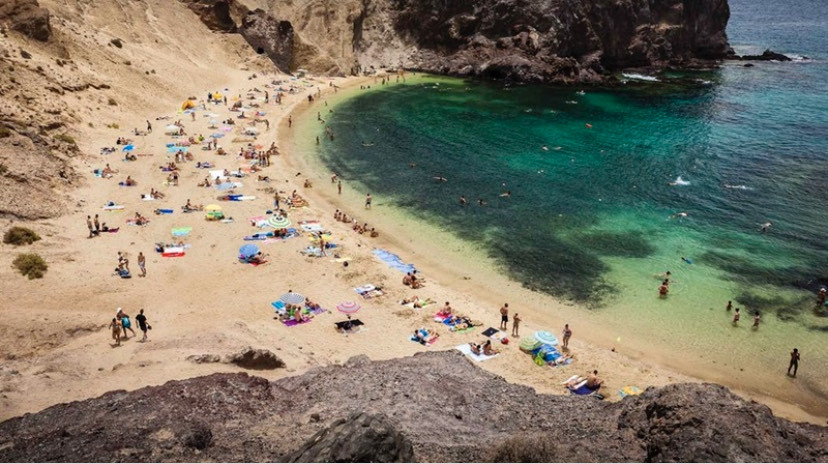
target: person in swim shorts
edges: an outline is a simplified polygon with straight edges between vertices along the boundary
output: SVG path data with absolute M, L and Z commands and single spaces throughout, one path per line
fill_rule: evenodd
M 505 305 L 500 308 L 501 319 L 500 328 L 502 330 L 507 330 L 508 326 L 508 303 L 504 303 L 504 304 Z

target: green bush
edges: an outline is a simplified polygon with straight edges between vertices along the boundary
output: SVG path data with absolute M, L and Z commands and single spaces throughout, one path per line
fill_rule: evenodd
M 35 232 L 27 228 L 14 226 L 5 232 L 2 243 L 16 245 L 29 245 L 41 239 Z
M 28 254 L 21 254 L 13 261 L 12 265 L 19 270 L 22 275 L 26 276 L 31 280 L 37 278 L 42 278 L 49 267 L 44 260 L 37 254 L 30 253 Z
M 0 176 L 1 176 L 5 175 L 8 171 L 8 169 L 6 165 L 2 163 L 0 163 Z
M 72 145 L 76 145 L 76 141 L 73 137 L 69 135 L 64 133 L 65 134 L 60 134 L 54 137 L 58 140 Z

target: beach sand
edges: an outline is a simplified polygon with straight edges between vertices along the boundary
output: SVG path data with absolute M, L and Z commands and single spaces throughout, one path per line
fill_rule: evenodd
M 521 336 L 545 329 L 559 335 L 565 321 L 573 325 L 572 365 L 556 368 L 538 367 L 518 349 L 519 339 L 498 347 L 503 353 L 479 365 L 513 382 L 530 385 L 542 393 L 568 394 L 560 383 L 571 376 L 597 369 L 606 383 L 601 392 L 610 400 L 619 400 L 617 391 L 628 384 L 644 387 L 699 380 L 659 364 L 658 352 L 627 353 L 620 344 L 614 352 L 612 329 L 590 324 L 588 314 L 576 319 L 561 319 L 557 310 L 565 306 L 504 280 L 496 266 L 480 266 L 466 274 L 462 244 L 450 250 L 434 248 L 434 237 L 425 240 L 403 223 L 373 239 L 333 220 L 333 210 L 339 206 L 363 222 L 380 223 L 381 205 L 368 212 L 362 210 L 362 197 L 348 190 L 341 200 L 318 167 L 294 155 L 292 134 L 302 127 L 287 128 L 288 113 L 298 123 L 312 118 L 302 111 L 315 111 L 321 102 L 307 105 L 307 93 L 332 92 L 327 79 L 308 79 L 312 86 L 286 97 L 282 105 L 263 104 L 271 130 L 264 130 L 255 143 L 266 147 L 277 140 L 282 152 L 264 172 L 272 182 L 257 182 L 255 173 L 243 179 L 242 193 L 259 197 L 253 202 L 217 202 L 218 190 L 195 186 L 208 172 L 184 162 L 179 187 L 164 186 L 166 175 L 158 167 L 172 160 L 165 150 L 164 122 L 154 118 L 163 114 L 182 121 L 189 134 L 212 133 L 201 110 L 195 121 L 177 112 L 181 101 L 192 94 L 202 100 L 208 91 L 229 88 L 228 95 L 237 95 L 285 76 L 250 76 L 251 72 L 209 73 L 146 104 L 140 112 L 119 114 L 120 127 L 143 129 L 148 118 L 156 129 L 148 136 L 131 137 L 125 129 L 84 129 L 78 140 L 84 153 L 96 153 L 122 135 L 135 139 L 136 153 L 153 155 L 122 163 L 122 153 L 87 156 L 78 167 L 86 177 L 85 184 L 73 193 L 74 209 L 58 219 L 20 223 L 37 231 L 44 238 L 27 249 L 41 254 L 51 266 L 43 280 L 27 280 L 8 266 L 0 266 L 0 320 L 0 359 L 0 420 L 62 403 L 97 396 L 112 390 L 127 390 L 205 374 L 241 370 L 229 364 L 198 364 L 186 359 L 190 355 L 234 353 L 247 346 L 271 350 L 285 361 L 287 369 L 254 372 L 269 379 L 293 375 L 317 366 L 338 364 L 360 353 L 375 359 L 389 359 L 427 350 L 444 350 L 473 341 L 483 342 L 482 329 L 499 326 L 498 307 L 505 301 L 522 316 Z M 299 252 L 312 243 L 306 235 L 274 243 L 255 242 L 269 257 L 269 264 L 257 267 L 237 262 L 243 236 L 258 232 L 247 219 L 263 215 L 273 204 L 267 188 L 277 188 L 284 196 L 296 189 L 311 206 L 288 211 L 294 226 L 302 220 L 318 220 L 331 233 L 339 255 L 351 257 L 348 268 L 330 258 L 306 258 Z M 275 319 L 270 303 L 289 290 L 302 293 L 331 312 L 318 315 L 309 323 L 290 328 Z M 119 306 L 134 318 L 142 307 L 152 327 L 147 343 L 139 343 L 140 335 L 113 348 L 107 326 Z M 376 247 L 386 249 L 417 265 L 427 282 L 425 288 L 413 291 L 401 284 L 403 274 L 377 260 L 371 252 Z M 431 319 L 445 300 L 458 312 L 484 322 L 479 331 L 454 334 Z M 185 257 L 164 259 L 154 251 L 154 242 L 169 242 L 171 227 L 192 227 Z M 334 323 L 346 319 L 334 309 L 338 303 L 353 300 L 363 305 L 355 316 L 366 324 L 361 332 L 344 336 L 334 331 Z M 236 155 L 242 143 L 230 143 L 231 134 L 220 140 L 228 156 L 192 149 L 197 161 L 211 161 L 219 168 L 236 169 L 242 164 Z M 180 207 L 189 199 L 196 204 L 219 203 L 235 223 L 206 222 L 202 213 L 181 214 Z M 824 424 L 824 420 L 792 404 L 741 393 L 770 405 L 779 416 Z M 120 232 L 87 240 L 86 216 L 96 214 Z M 429 348 L 410 341 L 409 336 L 418 326 L 439 330 L 439 340 Z M 118 250 L 127 253 L 134 276 L 129 280 L 112 276 Z M 400 300 L 413 294 L 439 302 L 418 311 L 401 305 Z M 364 300 L 353 289 L 365 283 L 383 287 L 385 296 Z M 120 172 L 111 179 L 96 179 L 90 171 L 108 163 Z M 370 80 L 362 78 L 333 79 L 339 87 L 355 89 Z M 151 220 L 146 227 L 129 226 L 124 222 L 138 211 Z M 144 202 L 139 197 L 153 188 L 161 189 L 167 199 Z M 147 258 L 148 277 L 139 278 L 136 257 L 142 251 Z M 0 260 L 9 263 L 20 250 L 2 244 Z M 124 211 L 108 212 L 101 208 L 108 200 L 125 205 Z M 224 104 L 209 108 L 224 119 L 233 115 Z M 128 175 L 139 182 L 135 188 L 116 185 Z M 151 212 L 156 208 L 174 208 L 175 214 L 158 216 Z M 315 179 L 314 188 L 302 188 L 305 178 Z

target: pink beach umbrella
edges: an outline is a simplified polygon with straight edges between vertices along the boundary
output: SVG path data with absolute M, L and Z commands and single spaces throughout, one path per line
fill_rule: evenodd
M 339 304 L 336 306 L 337 310 L 345 314 L 350 315 L 356 313 L 362 307 L 357 303 L 353 301 L 348 301 Z

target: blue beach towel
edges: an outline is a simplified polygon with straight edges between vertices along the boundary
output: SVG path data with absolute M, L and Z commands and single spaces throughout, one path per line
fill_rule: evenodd
M 401 261 L 400 257 L 396 255 L 385 250 L 379 249 L 374 249 L 373 251 L 374 255 L 378 257 L 381 261 L 385 263 L 390 267 L 396 269 L 401 272 L 405 273 L 414 272 L 416 271 L 415 267 L 411 264 L 407 264 Z

